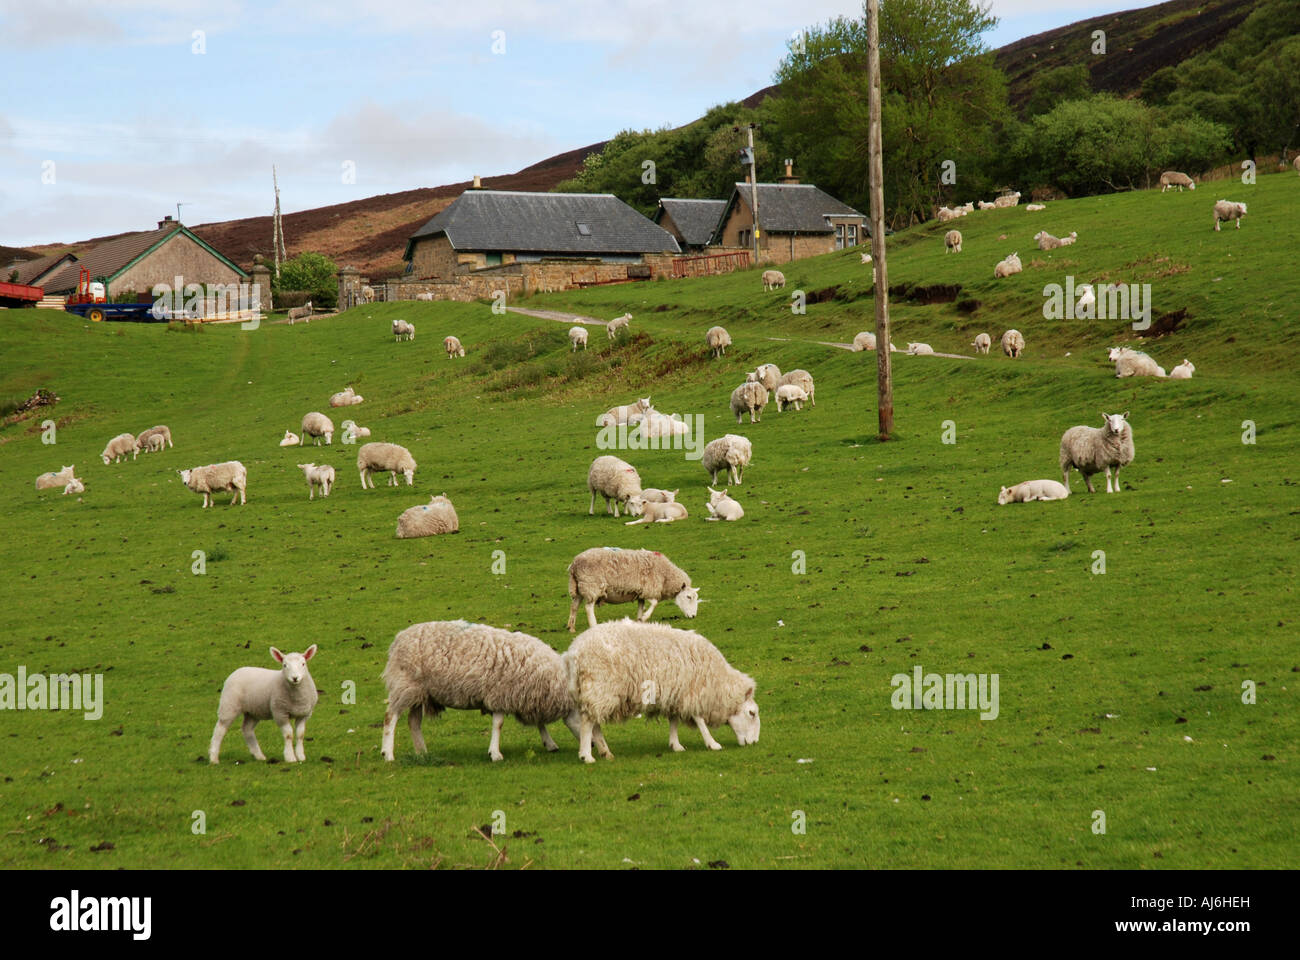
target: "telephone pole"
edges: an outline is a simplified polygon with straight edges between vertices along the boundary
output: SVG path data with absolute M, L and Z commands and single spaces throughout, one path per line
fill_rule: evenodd
M 278 280 L 280 276 L 280 264 L 282 258 L 288 259 L 284 249 L 284 244 L 281 220 L 280 198 L 278 187 L 278 180 L 275 166 L 273 163 L 273 181 L 275 200 L 273 223 L 274 277 Z
M 867 0 L 868 26 L 868 66 L 870 81 L 869 122 L 869 188 L 872 256 L 874 271 L 874 296 L 876 327 L 878 398 L 878 440 L 889 441 L 893 430 L 893 413 L 890 326 L 888 308 L 888 288 L 884 228 L 883 170 L 881 123 L 881 91 L 879 45 L 879 0 Z
M 748 162 L 749 168 L 748 177 L 751 187 L 752 238 L 754 251 L 754 264 L 759 263 L 759 244 L 760 238 L 758 186 L 756 170 L 756 159 L 754 141 L 754 130 L 762 125 L 752 122 L 747 124 L 748 146 Z M 740 127 L 733 127 L 733 131 L 739 132 Z

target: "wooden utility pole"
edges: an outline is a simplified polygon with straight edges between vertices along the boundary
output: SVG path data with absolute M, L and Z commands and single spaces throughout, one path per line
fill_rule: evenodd
M 281 258 L 287 259 L 284 249 L 284 244 L 281 220 L 280 198 L 278 188 L 278 180 L 274 163 L 273 166 L 273 181 L 275 197 L 275 203 L 273 221 L 273 239 L 274 269 L 275 279 L 279 280 Z
M 868 66 L 870 81 L 869 122 L 869 188 L 876 330 L 878 395 L 878 438 L 882 441 L 890 440 L 893 429 L 893 412 L 890 327 L 888 308 L 888 287 L 884 227 L 883 171 L 881 121 L 881 90 L 879 44 L 879 0 L 867 0 L 868 26 Z

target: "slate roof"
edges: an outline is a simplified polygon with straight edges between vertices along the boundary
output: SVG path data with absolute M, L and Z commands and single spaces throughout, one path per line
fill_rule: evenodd
M 830 233 L 835 229 L 826 216 L 858 218 L 865 222 L 866 216 L 810 184 L 773 184 L 759 183 L 759 228 L 770 233 Z M 732 207 L 742 199 L 747 207 L 751 206 L 751 187 L 746 183 L 736 183 L 732 196 L 727 202 L 727 209 L 718 222 L 719 231 Z
M 409 237 L 404 259 L 410 259 L 416 240 L 445 233 L 454 249 L 468 251 L 580 254 L 628 254 L 681 252 L 675 237 L 612 195 L 468 190 Z M 590 235 L 581 234 L 577 224 L 586 224 Z
M 668 214 L 680 232 L 685 243 L 692 246 L 704 246 L 709 242 L 720 221 L 727 204 L 726 200 L 666 198 L 661 198 L 655 217 L 655 223 L 659 223 L 664 213 Z M 764 198 L 760 193 L 760 205 Z
M 170 238 L 173 233 L 181 232 L 242 276 L 247 276 L 246 272 L 176 221 L 154 230 L 128 234 L 108 240 L 84 252 L 77 261 L 64 264 L 41 283 L 47 294 L 59 294 L 74 291 L 77 285 L 80 267 L 86 267 L 92 279 L 103 276 L 111 279 L 144 255 Z
M 18 276 L 15 283 L 26 285 L 42 285 L 35 281 L 43 274 L 58 266 L 66 259 L 76 260 L 75 256 L 69 252 L 49 255 L 35 259 L 6 266 L 0 279 L 7 282 L 11 272 L 17 270 Z

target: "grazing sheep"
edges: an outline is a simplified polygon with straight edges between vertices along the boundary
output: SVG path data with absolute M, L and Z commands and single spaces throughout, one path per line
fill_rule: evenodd
M 279 447 L 284 447 L 296 445 L 302 445 L 302 441 L 300 437 L 290 431 L 286 430 L 284 438 L 279 443 Z
M 413 340 L 415 332 L 413 324 L 401 319 L 394 319 L 392 323 L 392 331 L 396 342 L 403 340 Z
M 996 265 L 994 274 L 995 278 L 1004 278 L 1018 273 L 1022 271 L 1022 265 L 1017 252 L 1010 255 Z
M 1068 498 L 1069 488 L 1051 479 L 1024 481 L 1012 487 L 1001 487 L 998 499 L 998 505 L 1021 502 L 1058 500 Z
M 448 533 L 457 533 L 459 529 L 459 521 L 453 505 L 445 495 L 433 496 L 428 504 L 412 507 L 404 511 L 399 517 L 396 530 L 396 538 L 415 538 Z
M 330 407 L 340 407 L 354 405 L 362 403 L 365 398 L 355 393 L 353 387 L 349 385 L 346 389 L 332 395 L 329 402 Z
M 780 375 L 776 385 L 777 390 L 784 385 L 790 384 L 800 387 L 806 394 L 808 399 L 812 406 L 816 406 L 815 397 L 815 386 L 812 376 L 808 371 L 801 369 L 796 369 Z
M 612 341 L 616 338 L 620 330 L 627 330 L 632 317 L 631 313 L 627 313 L 608 322 L 606 326 L 608 339 Z
M 1046 208 L 1044 204 L 1030 203 L 1025 208 L 1027 212 L 1038 212 L 1043 210 Z
M 627 511 L 628 515 L 640 518 L 631 521 L 627 521 L 625 525 L 631 525 L 654 522 L 659 523 L 668 523 L 687 518 L 688 513 L 684 505 L 676 502 L 648 502 L 637 496 L 632 496 L 627 502 Z
M 465 350 L 458 338 L 454 336 L 448 336 L 444 338 L 444 345 L 449 359 L 456 357 L 464 357 L 466 354 Z
M 167 447 L 174 447 L 170 430 L 166 425 L 158 425 L 145 430 L 136 437 L 136 446 L 138 450 L 155 451 L 160 448 L 150 442 L 152 437 L 160 437 L 164 440 Z
M 732 391 L 730 399 L 730 409 L 736 416 L 738 425 L 742 422 L 743 415 L 748 411 L 752 423 L 761 421 L 761 413 L 769 401 L 769 391 L 762 383 L 754 381 L 746 381 Z
M 701 464 L 712 477 L 712 483 L 718 482 L 718 473 L 729 475 L 732 483 L 736 485 L 742 485 L 743 470 L 752 460 L 752 444 L 747 438 L 737 435 L 727 434 L 708 443 L 702 452 Z
M 1105 470 L 1107 482 L 1107 493 L 1111 493 L 1111 470 L 1114 469 L 1114 492 L 1119 492 L 1119 469 L 1131 463 L 1136 453 L 1127 410 L 1123 415 L 1110 415 L 1103 413 L 1104 426 L 1100 429 L 1082 425 L 1070 428 L 1062 436 L 1060 448 L 1060 464 L 1064 487 L 1069 488 L 1069 470 L 1073 467 L 1083 475 L 1088 492 L 1095 493 L 1090 476 Z
M 1243 203 L 1232 202 L 1225 200 L 1218 200 L 1214 207 L 1214 230 L 1219 232 L 1221 221 L 1236 220 L 1236 228 L 1240 229 L 1240 220 L 1247 214 L 1247 205 Z
M 332 437 L 334 430 L 334 426 L 330 418 L 319 412 L 314 411 L 307 414 L 303 417 L 301 426 L 302 434 L 298 445 L 304 445 L 307 438 L 312 436 L 316 441 L 316 445 L 320 446 L 320 438 L 324 438 L 327 445 L 332 444 Z M 292 435 L 287 433 L 286 439 Z
M 784 384 L 776 390 L 776 402 L 779 413 L 792 404 L 796 410 L 801 411 L 803 401 L 808 399 L 808 395 L 801 387 L 795 384 Z
M 49 472 L 39 475 L 35 481 L 35 490 L 40 491 L 65 486 L 74 479 L 74 465 L 63 466 L 59 472 Z
M 988 333 L 979 333 L 971 345 L 975 348 L 977 353 L 988 355 L 991 346 L 991 339 Z
M 695 618 L 698 609 L 699 590 L 691 585 L 691 578 L 661 553 L 648 550 L 627 550 L 611 547 L 596 547 L 584 551 L 576 556 L 568 568 L 568 588 L 572 603 L 566 629 L 574 632 L 579 604 L 585 607 L 591 628 L 597 626 L 595 607 L 601 604 L 638 603 L 637 620 L 647 621 L 660 601 L 672 600 L 686 618 Z
M 1146 353 L 1125 348 L 1112 348 L 1111 357 L 1115 362 L 1115 374 L 1116 378 L 1135 376 L 1149 376 L 1162 378 L 1166 376 L 1165 370 L 1161 367 Z
M 291 326 L 299 319 L 303 319 L 308 324 L 313 313 L 313 303 L 309 300 L 306 304 L 301 307 L 288 309 L 288 321 Z
M 735 521 L 744 517 L 744 511 L 740 504 L 728 496 L 728 490 L 718 491 L 709 486 L 710 501 L 705 505 L 711 515 L 705 519 L 711 521 Z
M 613 407 L 599 416 L 596 421 L 596 427 L 613 426 L 624 424 L 631 424 L 642 419 L 647 412 L 652 409 L 650 397 L 638 399 L 635 403 Z
M 333 467 L 328 465 L 317 465 L 313 463 L 296 465 L 302 470 L 309 485 L 309 500 L 314 500 L 315 488 L 320 487 L 323 497 L 328 497 L 335 480 L 335 472 Z
M 946 253 L 960 253 L 963 239 L 960 231 L 953 229 L 946 232 L 944 239 L 946 251 Z
M 83 493 L 85 489 L 83 481 L 81 479 L 73 477 L 63 489 L 63 495 L 76 494 Z
M 389 486 L 399 486 L 398 473 L 404 475 L 408 486 L 413 485 L 413 476 L 417 465 L 408 449 L 394 443 L 372 442 L 360 447 L 358 451 L 357 464 L 363 488 L 374 489 L 373 472 L 390 472 Z
M 1077 238 L 1077 232 L 1072 232 L 1068 237 L 1062 238 L 1058 238 L 1044 231 L 1040 231 L 1034 238 L 1037 242 L 1039 249 L 1045 251 L 1068 245 L 1073 244 Z
M 137 449 L 144 453 L 161 452 L 165 447 L 165 438 L 159 434 L 153 434 L 146 438 L 140 447 L 141 442 L 137 437 Z
M 386 761 L 393 761 L 395 727 L 402 713 L 408 711 L 408 725 L 417 755 L 428 752 L 421 729 L 425 713 L 436 717 L 445 709 L 468 709 L 492 714 L 489 756 L 493 762 L 501 761 L 500 734 L 506 715 L 514 715 L 522 724 L 538 727 L 545 750 L 553 752 L 559 749 L 547 730 L 547 724 L 563 719 L 577 738 L 579 729 L 561 655 L 536 637 L 463 620 L 417 623 L 399 632 L 390 647 L 382 676 L 388 691 L 380 753 Z M 592 730 L 599 750 L 605 755 L 609 752 L 598 730 Z
M 371 436 L 371 429 L 356 425 L 355 421 L 349 419 L 343 421 L 341 425 L 343 433 L 344 442 L 354 442 L 358 439 L 367 438 Z
M 979 210 L 984 210 L 993 209 L 997 206 L 995 202 L 987 202 L 982 200 L 977 202 L 977 206 Z
M 101 455 L 104 464 L 108 465 L 110 461 L 117 462 L 130 454 L 133 461 L 139 452 L 136 446 L 136 435 L 128 433 L 116 435 L 107 445 Z
M 872 263 L 872 255 L 869 253 L 861 253 L 861 263 L 865 265 Z
M 575 352 L 580 345 L 586 351 L 588 339 L 588 332 L 586 328 L 582 326 L 574 326 L 567 332 L 572 345 L 572 351 Z
M 1020 355 L 1025 347 L 1025 341 L 1023 336 L 1018 330 L 1012 329 L 1003 333 L 1001 340 L 1001 346 L 1005 355 L 1013 359 L 1018 359 Z
M 247 471 L 240 461 L 227 461 L 219 463 L 178 471 L 184 484 L 192 491 L 204 495 L 203 508 L 212 506 L 212 493 L 227 491 L 233 492 L 231 506 L 237 501 L 243 506 L 246 502 Z
M 1161 193 L 1165 192 L 1172 186 L 1176 186 L 1179 192 L 1182 192 L 1184 186 L 1194 191 L 1196 188 L 1196 183 L 1192 178 L 1183 173 L 1174 171 L 1167 171 L 1162 173 L 1159 181 L 1162 188 Z
M 875 333 L 867 331 L 862 331 L 857 334 L 852 342 L 852 347 L 853 351 L 870 351 L 876 349 L 876 337 Z
M 780 382 L 781 372 L 775 364 L 760 364 L 755 371 L 746 373 L 746 382 L 758 382 L 770 391 L 774 391 Z
M 732 341 L 727 331 L 722 326 L 713 326 L 706 333 L 706 343 L 715 358 L 724 357 L 726 348 L 731 345 Z
M 435 295 L 431 292 L 424 292 L 416 295 L 415 299 L 418 301 L 425 301 L 430 302 L 435 300 Z
M 932 355 L 934 351 L 930 344 L 915 342 L 909 342 L 907 347 L 906 354 L 917 356 L 924 355 Z
M 1191 379 L 1194 372 L 1195 368 L 1191 361 L 1185 358 L 1182 363 L 1176 366 L 1169 371 L 1169 379 Z
M 671 502 L 675 502 L 676 496 L 680 489 L 671 490 L 665 490 L 657 488 L 644 488 L 638 495 L 643 502 L 659 502 L 664 503 Z
M 765 291 L 777 288 L 784 288 L 786 281 L 785 277 L 782 272 L 775 270 L 764 270 L 761 277 Z
M 278 670 L 255 667 L 239 667 L 226 678 L 220 697 L 217 721 L 209 747 L 210 764 L 218 764 L 221 743 L 229 727 L 239 715 L 243 714 L 242 733 L 253 758 L 259 761 L 267 760 L 256 739 L 255 728 L 259 720 L 272 719 L 281 731 L 284 742 L 284 763 L 305 762 L 304 739 L 305 726 L 318 700 L 318 694 L 307 665 L 317 652 L 317 645 L 313 644 L 303 653 L 283 653 L 274 646 L 270 648 L 271 656 L 284 666 Z
M 681 719 L 695 724 L 709 750 L 723 749 L 708 730 L 710 726 L 730 725 L 742 747 L 759 741 L 760 721 L 753 679 L 730 666 L 721 652 L 702 635 L 661 624 L 638 623 L 626 618 L 593 627 L 576 638 L 563 658 L 569 691 L 579 716 L 579 759 L 592 764 L 591 744 L 600 726 L 639 714 L 662 715 L 670 720 L 669 745 L 675 753 L 683 750 L 676 730 Z
M 641 491 L 641 481 L 638 473 L 632 466 L 619 458 L 609 455 L 604 455 L 596 458 L 591 464 L 587 481 L 591 497 L 588 515 L 594 515 L 594 505 L 596 494 L 601 494 L 605 499 L 607 513 L 612 512 L 615 517 L 619 517 L 619 506 Z
M 1002 195 L 995 199 L 994 204 L 997 208 L 1013 207 L 1018 205 L 1021 195 L 1019 191 L 1013 193 Z

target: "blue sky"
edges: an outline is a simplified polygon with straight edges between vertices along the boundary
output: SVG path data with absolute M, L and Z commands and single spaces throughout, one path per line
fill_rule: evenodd
M 690 121 L 714 104 L 743 97 L 768 84 L 792 33 L 837 15 L 861 16 L 862 0 L 716 0 L 693 4 L 663 0 L 457 0 L 453 2 L 302 0 L 111 0 L 0 0 L 0 244 L 11 246 L 75 240 L 148 227 L 183 201 L 182 220 L 191 224 L 268 214 L 273 204 L 269 171 L 277 164 L 285 212 L 516 170 L 558 152 L 605 139 L 620 130 L 674 126 Z M 985 38 L 993 47 L 1100 13 L 1153 5 L 1147 0 L 991 0 L 1001 24 Z

